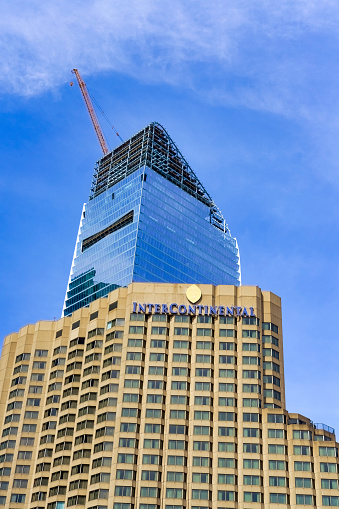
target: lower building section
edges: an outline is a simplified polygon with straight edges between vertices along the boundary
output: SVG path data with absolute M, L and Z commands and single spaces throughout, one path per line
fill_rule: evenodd
M 0 448 L 0 505 L 13 509 L 22 507 L 53 509 L 76 506 L 97 509 L 179 509 L 274 508 L 303 506 L 324 507 L 339 505 L 338 448 L 333 429 L 286 410 L 285 398 L 281 311 L 280 298 L 269 292 L 262 292 L 258 287 L 135 283 L 126 288 L 121 288 L 60 320 L 29 325 L 5 339 L 0 365 L 0 417 L 2 426 Z

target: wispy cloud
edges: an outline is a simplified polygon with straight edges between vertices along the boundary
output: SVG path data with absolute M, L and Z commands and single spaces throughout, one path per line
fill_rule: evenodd
M 190 1 L 130 0 L 126 2 L 106 0 L 68 2 L 64 0 L 49 2 L 15 0 L 2 6 L 0 25 L 0 86 L 3 94 L 35 95 L 57 87 L 68 81 L 70 68 L 79 67 L 84 75 L 102 71 L 114 71 L 127 74 L 147 82 L 163 82 L 189 87 L 213 102 L 243 105 L 247 107 L 286 114 L 294 113 L 307 117 L 314 100 L 314 87 L 322 88 L 327 95 L 333 92 L 328 78 L 339 71 L 336 56 L 338 45 L 337 29 L 339 18 L 339 4 L 331 0 L 242 0 Z

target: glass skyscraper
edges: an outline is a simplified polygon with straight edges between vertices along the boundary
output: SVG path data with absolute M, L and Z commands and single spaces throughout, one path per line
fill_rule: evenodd
M 159 123 L 152 123 L 99 161 L 96 167 L 89 201 L 84 205 L 64 306 L 65 316 L 118 288 L 136 282 L 202 283 L 240 285 L 240 262 L 237 241 L 231 234 L 221 213 L 164 128 Z

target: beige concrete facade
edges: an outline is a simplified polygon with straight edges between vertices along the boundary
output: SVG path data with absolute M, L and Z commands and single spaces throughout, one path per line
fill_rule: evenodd
M 65 318 L 52 322 L 39 322 L 5 338 L 0 364 L 0 504 L 6 508 L 34 508 L 61 509 L 73 506 L 101 509 L 172 509 L 316 507 L 338 506 L 338 445 L 331 430 L 315 426 L 308 418 L 285 411 L 285 398 L 281 306 L 280 297 L 255 287 L 198 285 L 203 295 L 197 303 L 188 302 L 186 293 L 190 285 L 136 283 L 118 290 Z

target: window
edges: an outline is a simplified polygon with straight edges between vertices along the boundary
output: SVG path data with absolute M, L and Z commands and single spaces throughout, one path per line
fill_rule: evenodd
M 164 389 L 165 387 L 165 382 L 161 380 L 149 380 L 148 383 L 147 388 L 150 389 Z M 172 384 L 173 386 L 173 381 Z
M 236 431 L 234 427 L 229 427 L 219 426 L 218 429 L 218 436 L 236 436 Z
M 221 421 L 234 421 L 236 420 L 235 416 L 237 415 L 233 412 L 218 412 L 218 420 Z
M 127 365 L 126 364 L 125 370 L 125 374 L 132 374 L 137 375 L 135 374 L 140 374 L 143 372 L 143 368 L 141 366 Z
M 177 456 L 169 455 L 167 458 L 167 464 L 170 465 L 185 466 L 186 464 L 186 458 L 185 458 L 182 456 Z
M 311 431 L 301 430 L 293 430 L 293 439 L 306 440 L 312 440 L 312 433 Z
M 11 386 L 16 386 L 14 385 L 22 384 L 22 385 L 26 384 L 27 378 L 25 377 L 20 376 L 18 377 L 13 379 L 11 383 Z M 32 374 L 31 381 L 33 376 Z
M 293 448 L 293 454 L 296 455 L 310 455 L 312 454 L 311 447 L 309 446 L 302 446 L 294 445 Z
M 173 404 L 187 405 L 188 403 L 188 398 L 185 396 L 178 395 L 174 395 L 172 394 L 171 396 L 170 403 Z M 148 401 L 148 397 L 154 396 L 156 395 L 148 395 L 147 398 L 147 402 L 152 402 L 157 403 L 155 402 L 161 403 L 162 401 L 162 396 L 158 396 L 158 398 L 161 398 L 157 401 Z
M 260 332 L 256 330 L 249 330 L 243 329 L 242 332 L 242 338 L 253 338 L 260 339 Z
M 198 336 L 202 336 L 213 337 L 214 335 L 214 331 L 210 328 L 199 328 L 197 327 L 196 335 Z
M 17 397 L 23 397 L 24 395 L 24 389 L 18 389 L 17 387 L 17 389 L 10 391 L 9 395 L 9 399 L 11 399 Z
M 191 330 L 187 327 L 174 327 L 174 334 L 175 336 L 179 335 L 184 336 L 191 336 Z
M 284 430 L 280 429 L 269 429 L 268 432 L 268 438 L 272 438 L 285 439 L 285 437 L 286 435 Z
M 278 347 L 279 346 L 279 342 L 278 338 L 276 338 L 270 335 L 263 335 L 262 337 L 262 341 L 264 344 L 268 344 L 270 343 Z
M 166 348 L 167 346 L 167 342 L 165 340 L 161 340 L 157 339 L 157 340 L 152 339 L 151 342 L 151 348 Z
M 207 435 L 207 436 L 211 435 L 211 430 L 210 426 L 194 426 L 193 431 L 193 435 Z
M 321 462 L 320 465 L 320 471 L 323 472 L 337 473 L 338 469 L 337 468 L 337 464 L 335 463 L 325 463 Z
M 157 498 L 159 495 L 159 489 L 155 487 L 141 487 L 140 490 L 140 497 L 142 497 Z
M 295 477 L 295 487 L 300 488 L 313 488 L 313 480 L 310 478 L 305 478 Z
M 79 344 L 84 345 L 85 341 L 85 338 L 83 337 L 80 337 L 76 338 L 70 342 L 70 348 L 71 348 Z
M 161 463 L 161 456 L 157 455 L 145 454 L 143 454 L 142 461 L 143 464 L 151 464 L 160 465 Z
M 235 322 L 235 318 L 230 316 L 219 316 L 219 323 L 222 324 L 234 324 Z
M 196 357 L 196 362 L 199 363 L 213 363 L 213 356 L 204 354 L 197 354 Z
M 170 482 L 184 482 L 186 481 L 185 477 L 186 477 L 184 473 L 183 472 L 169 471 L 167 473 L 167 481 Z
M 173 367 L 172 370 L 172 376 L 181 376 L 185 377 L 189 376 L 189 369 L 185 367 Z
M 149 408 L 151 409 L 146 409 L 146 413 L 145 414 L 146 418 L 157 418 L 161 419 L 162 417 L 162 411 L 161 409 L 157 409 Z
M 260 414 L 254 413 L 243 413 L 243 421 L 246 422 L 260 422 L 259 415 Z
M 24 418 L 27 419 L 38 419 L 38 412 L 34 411 L 26 411 L 24 415 Z M 51 408 L 50 410 L 52 410 Z
M 138 441 L 134 438 L 120 438 L 119 441 L 119 447 L 130 448 L 136 448 L 138 444 Z
M 235 499 L 235 492 L 233 491 L 218 490 L 218 501 L 234 501 Z
M 144 448 L 153 449 L 158 449 L 162 448 L 162 441 L 158 439 L 144 439 Z
M 144 360 L 144 354 L 141 352 L 127 352 L 127 354 L 126 359 L 128 360 L 137 361 Z
M 127 345 L 128 347 L 139 348 L 139 347 L 142 348 L 144 347 L 144 340 L 142 339 L 128 339 L 128 343 Z M 106 354 L 106 350 L 105 348 L 105 352 Z
M 156 470 L 142 470 L 141 475 L 141 480 L 144 481 L 161 481 L 161 472 L 159 472 Z M 167 475 L 167 481 L 168 479 L 168 474 L 171 472 L 168 472 Z
M 261 400 L 257 398 L 243 398 L 243 407 L 251 407 L 260 408 L 261 406 Z
M 212 413 L 208 411 L 194 411 L 194 420 L 211 420 L 212 416 Z
M 207 500 L 211 500 L 211 493 L 209 490 L 199 489 L 192 489 L 192 499 Z
M 321 482 L 321 488 L 324 489 L 338 489 L 338 480 L 336 479 L 322 479 Z
M 139 389 L 137 388 L 142 388 L 142 381 L 138 380 L 130 379 L 125 379 L 124 384 L 124 388 L 134 388 Z
M 230 329 L 219 329 L 219 336 L 222 337 L 231 337 L 236 338 L 237 336 L 237 334 L 236 330 Z
M 274 349 L 270 348 L 263 348 L 263 356 L 266 356 L 275 358 L 279 360 L 279 352 Z
M 196 349 L 205 350 L 213 350 L 213 343 L 210 341 L 197 341 L 196 344 Z
M 269 470 L 286 470 L 286 465 L 285 461 L 279 460 L 269 460 Z
M 185 450 L 187 445 L 185 441 L 183 440 L 169 440 L 168 443 L 168 449 L 172 450 L 174 449 L 181 450 Z
M 173 381 L 171 384 L 171 389 L 174 390 L 185 390 L 185 391 L 189 390 L 189 383 L 185 381 Z
M 284 445 L 270 444 L 268 446 L 268 453 L 271 454 L 285 454 L 285 447 Z
M 96 328 L 88 332 L 88 339 L 89 339 L 95 336 L 100 335 L 98 336 L 103 336 L 104 334 L 104 328 Z
M 195 400 L 194 401 L 195 405 L 212 405 L 213 403 L 213 399 L 209 396 L 195 396 Z
M 244 492 L 244 502 L 253 502 L 260 503 L 262 500 L 262 494 L 259 492 Z
M 212 370 L 209 368 L 196 368 L 195 372 L 195 376 L 204 377 L 209 377 L 213 376 L 213 370 Z
M 260 430 L 257 428 L 243 428 L 243 436 L 246 437 L 260 437 Z
M 269 479 L 269 486 L 285 487 L 287 486 L 286 477 L 272 476 L 270 476 Z
M 116 473 L 116 479 L 122 480 L 120 479 L 130 480 L 134 480 L 135 477 L 134 472 L 133 470 L 117 470 Z
M 243 452 L 246 453 L 260 453 L 260 446 L 259 444 L 251 443 L 244 443 L 243 446 Z
M 245 351 L 256 352 L 260 352 L 260 345 L 256 343 L 242 343 L 242 350 Z
M 278 334 L 278 326 L 272 323 L 266 322 L 262 322 L 262 330 L 270 330 L 277 334 Z
M 314 470 L 311 467 L 311 462 L 294 461 L 294 470 L 297 471 L 307 471 L 309 472 Z
M 218 445 L 218 451 L 221 452 L 236 452 L 236 444 L 232 442 L 219 442 Z
M 92 468 L 96 468 L 104 466 L 109 467 L 110 467 L 112 462 L 112 458 L 110 457 L 101 457 L 96 459 L 94 459 L 92 464 Z M 132 454 L 131 456 L 133 456 Z
M 191 357 L 187 354 L 178 354 L 174 353 L 172 359 L 173 362 L 188 362 L 190 358 Z
M 174 340 L 173 343 L 173 348 L 178 349 L 186 349 L 186 350 L 190 349 L 190 342 L 188 341 L 178 340 Z
M 329 456 L 336 457 L 338 456 L 338 452 L 337 448 L 333 447 L 325 447 L 319 446 L 319 456 Z
M 196 451 L 210 451 L 211 449 L 211 443 L 207 441 L 194 441 L 193 444 L 193 450 Z
M 299 505 L 314 505 L 313 495 L 306 495 L 296 494 L 296 504 Z
M 148 374 L 153 375 L 166 375 L 167 369 L 162 366 L 149 366 Z
M 231 356 L 221 355 L 219 357 L 219 363 L 222 364 L 236 364 L 236 360 L 235 356 Z
M 125 319 L 123 318 L 117 318 L 113 320 L 112 320 L 107 323 L 107 329 L 109 329 L 116 326 L 124 326 L 125 322 Z
M 12 494 L 10 500 L 11 503 L 21 503 L 21 504 L 25 503 L 26 494 Z
M 152 326 L 151 330 L 151 334 L 154 335 L 164 335 L 168 334 L 168 330 L 167 327 L 160 327 Z
M 184 489 L 180 488 L 167 488 L 166 491 L 166 498 L 170 498 L 185 499 L 186 497 L 186 492 Z
M 162 431 L 162 427 L 160 424 L 156 424 L 146 423 L 145 426 L 144 432 L 147 433 L 161 433 Z
M 26 361 L 25 360 L 29 361 L 30 359 L 31 354 L 29 353 L 23 353 L 19 355 L 18 355 L 15 360 L 15 363 L 22 361 Z
M 286 420 L 284 415 L 282 414 L 268 414 L 267 417 L 267 422 L 272 423 L 279 423 L 283 424 L 286 423 Z
M 279 365 L 273 362 L 269 361 L 264 361 L 263 364 L 263 369 L 266 370 L 272 370 L 278 373 L 280 373 L 280 369 Z
M 287 495 L 282 493 L 270 493 L 270 503 L 279 504 L 287 504 Z
M 243 484 L 246 485 L 255 485 L 259 486 L 262 485 L 262 481 L 260 477 L 261 476 L 253 475 L 244 475 L 243 478 Z
M 193 473 L 192 476 L 192 482 L 195 483 L 201 483 L 205 484 L 206 483 L 208 484 L 212 482 L 212 476 L 208 473 Z
M 322 502 L 324 506 L 333 506 L 338 507 L 339 505 L 339 497 L 337 496 L 323 496 L 322 498 Z
M 260 381 L 261 375 L 260 377 L 260 372 L 256 370 L 243 370 L 242 373 L 243 378 L 252 379 L 259 379 Z
M 34 356 L 37 357 L 47 357 L 48 355 L 48 350 L 35 350 L 35 352 Z
M 187 418 L 187 414 L 185 410 L 170 410 L 170 418 L 173 419 L 185 419 Z
M 235 343 L 231 342 L 220 342 L 219 345 L 219 350 L 235 351 L 236 349 Z
M 237 374 L 237 372 L 233 369 L 219 369 L 219 377 L 222 378 L 236 378 Z

